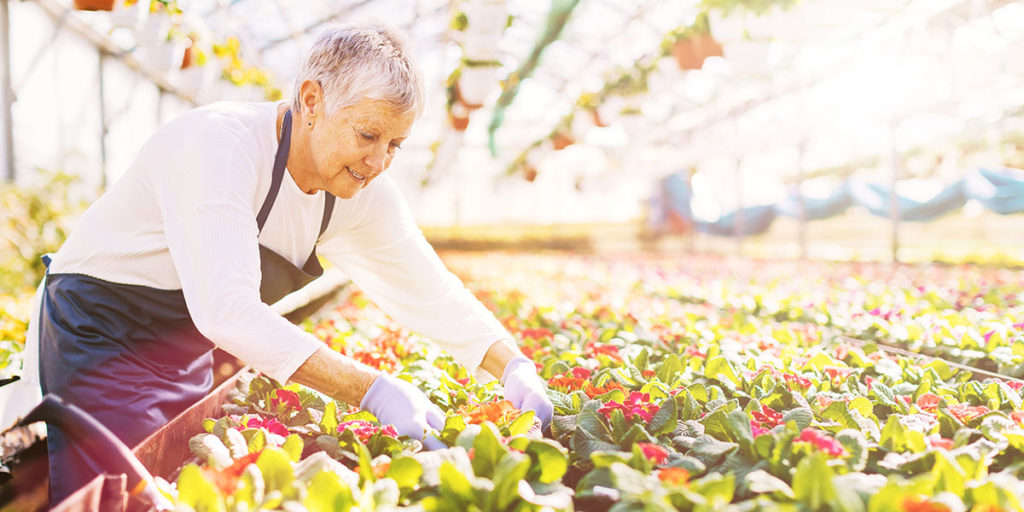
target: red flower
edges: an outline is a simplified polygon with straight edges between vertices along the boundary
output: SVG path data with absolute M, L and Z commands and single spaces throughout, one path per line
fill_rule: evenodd
M 370 437 L 379 432 L 390 437 L 397 438 L 398 434 L 393 425 L 387 425 L 379 427 L 371 423 L 364 420 L 352 420 L 343 422 L 338 425 L 337 430 L 340 433 L 346 430 L 351 430 L 361 442 L 367 442 Z
M 575 370 L 571 375 L 567 373 L 558 374 L 551 378 L 548 382 L 549 387 L 556 388 L 567 391 L 573 391 L 581 389 L 586 381 L 586 377 L 577 377 Z
M 584 353 L 589 358 L 597 358 L 602 355 L 607 357 L 616 362 L 621 362 L 623 361 L 619 353 L 619 350 L 617 346 L 611 344 L 591 343 L 585 347 Z
M 302 409 L 300 398 L 296 392 L 283 389 L 275 389 L 275 396 L 271 401 L 271 408 L 276 410 L 279 406 L 283 406 L 287 409 L 298 411 Z
M 654 370 L 642 370 L 642 375 L 645 379 L 649 379 L 655 377 L 656 373 Z
M 281 436 L 288 436 L 289 434 L 287 427 L 274 418 L 263 418 L 259 416 L 255 416 L 249 418 L 245 425 L 248 428 L 261 428 L 266 429 L 269 433 Z
M 1012 420 L 1016 422 L 1019 426 L 1024 427 L 1024 411 L 1015 411 L 1010 414 Z
M 608 418 L 615 409 L 621 410 L 627 420 L 633 419 L 635 415 L 649 422 L 659 409 L 659 406 L 649 403 L 650 397 L 649 393 L 641 393 L 635 391 L 631 393 L 624 403 L 614 402 L 609 402 L 603 405 L 598 411 Z
M 835 400 L 825 395 L 820 394 L 815 397 L 818 403 L 819 407 L 823 410 L 833 403 Z
M 1010 388 L 1016 391 L 1020 392 L 1020 391 L 1024 385 L 1024 381 L 1019 381 L 1015 380 L 1013 381 L 1004 381 Z
M 762 411 L 753 411 L 751 414 L 754 420 L 767 429 L 775 428 L 773 427 L 784 424 L 783 415 L 771 408 L 765 405 L 762 405 Z
M 707 353 L 700 350 L 698 346 L 694 344 L 691 344 L 686 347 L 684 351 L 684 355 L 688 357 L 694 357 L 704 359 L 707 357 Z
M 589 379 L 591 375 L 591 371 L 589 369 L 582 367 L 576 367 L 571 369 L 571 372 L 575 378 L 582 379 Z
M 963 423 L 967 423 L 973 419 L 990 411 L 986 406 L 971 406 L 967 404 L 957 404 L 949 406 L 949 410 L 951 414 Z
M 813 445 L 822 451 L 833 457 L 837 457 L 846 454 L 844 447 L 838 441 L 824 433 L 812 428 L 805 428 L 799 437 L 794 440 L 797 442 L 806 442 Z
M 916 404 L 921 410 L 934 413 L 937 409 L 939 402 L 943 399 L 940 396 L 930 392 L 922 394 L 916 401 Z
M 644 456 L 649 460 L 653 462 L 657 465 L 663 464 L 668 457 L 669 453 L 665 448 L 659 445 L 650 443 L 636 443 L 641 449 Z
M 521 337 L 528 339 L 545 339 L 553 337 L 553 334 L 551 330 L 546 328 L 528 328 L 523 330 L 519 333 Z

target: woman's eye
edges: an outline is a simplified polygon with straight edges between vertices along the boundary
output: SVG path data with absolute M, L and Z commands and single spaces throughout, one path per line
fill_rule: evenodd
M 401 144 L 399 143 L 391 143 L 390 145 L 393 150 L 397 150 L 401 149 Z
M 371 141 L 375 139 L 375 136 L 371 134 L 364 132 L 360 132 L 360 135 L 366 140 L 367 140 Z

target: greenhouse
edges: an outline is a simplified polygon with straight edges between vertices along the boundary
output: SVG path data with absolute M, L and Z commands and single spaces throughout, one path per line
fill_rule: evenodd
M 335 0 L 0 0 L 0 512 L 41 511 L 787 511 L 913 512 L 1024 511 L 1024 0 Z

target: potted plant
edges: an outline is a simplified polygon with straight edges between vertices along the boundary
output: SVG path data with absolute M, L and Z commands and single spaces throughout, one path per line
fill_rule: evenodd
M 481 108 L 487 95 L 497 83 L 497 74 L 501 64 L 497 61 L 482 61 L 464 60 L 456 86 L 459 100 L 471 109 Z
M 691 26 L 675 29 L 667 35 L 662 44 L 662 55 L 671 55 L 675 58 L 681 70 L 691 70 L 700 69 L 707 58 L 713 56 L 723 56 L 722 47 L 712 36 L 710 30 L 710 24 L 707 12 L 701 12 Z
M 75 9 L 79 10 L 94 11 L 111 11 L 114 6 L 115 0 L 74 0 L 73 4 Z
M 581 94 L 577 101 L 577 106 L 588 112 L 591 116 L 594 125 L 598 127 L 605 127 L 609 126 L 609 120 L 606 115 L 601 111 L 604 104 L 601 97 L 596 93 L 585 92 Z
M 135 0 L 116 1 L 114 7 L 109 16 L 113 28 L 128 28 L 138 30 L 148 17 L 149 11 L 149 7 L 147 3 Z

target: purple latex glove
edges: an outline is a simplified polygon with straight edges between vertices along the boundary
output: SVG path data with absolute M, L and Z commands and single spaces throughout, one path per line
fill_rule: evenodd
M 553 405 L 545 391 L 546 386 L 537 373 L 534 362 L 524 357 L 514 357 L 506 366 L 501 381 L 505 389 L 505 398 L 521 410 L 531 410 L 542 423 L 542 427 L 546 430 L 550 424 L 553 413 Z
M 440 430 L 444 427 L 445 417 L 442 411 L 435 405 L 417 388 L 409 382 L 382 373 L 372 384 L 362 400 L 360 407 L 374 414 L 382 424 L 392 424 L 400 435 L 406 435 L 422 441 L 424 446 L 430 450 L 446 448 L 445 444 L 432 435 L 425 435 L 430 428 Z

